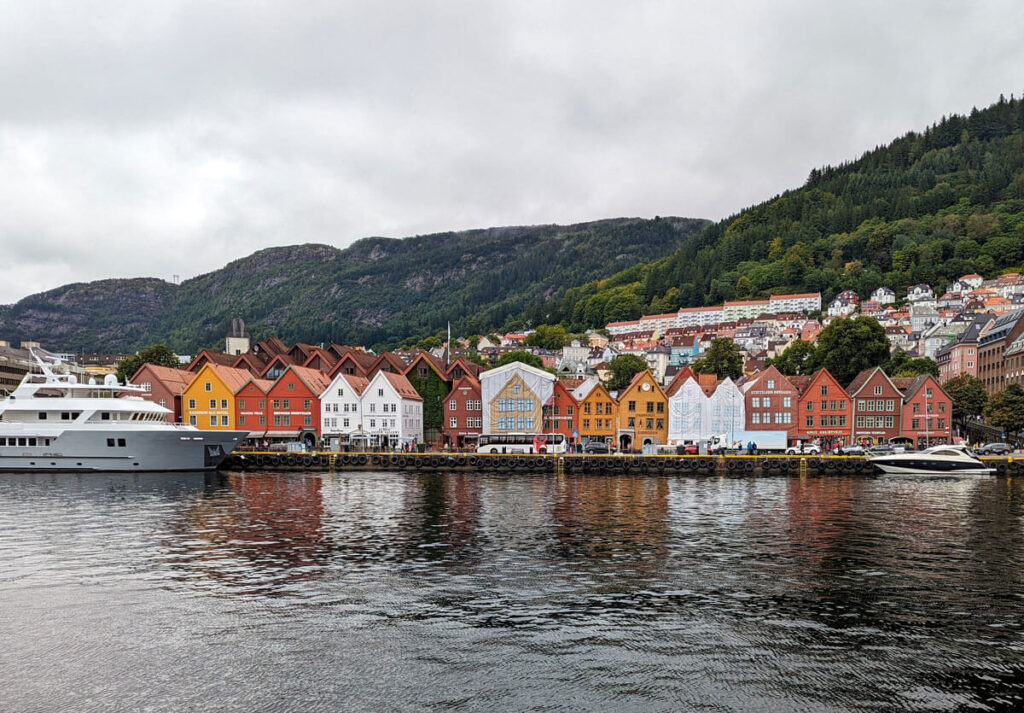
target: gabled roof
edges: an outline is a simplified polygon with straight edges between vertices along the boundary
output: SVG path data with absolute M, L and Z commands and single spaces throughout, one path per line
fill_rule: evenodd
M 350 387 L 357 396 L 361 396 L 364 391 L 369 385 L 369 380 L 365 377 L 360 375 L 340 373 L 336 376 L 334 380 L 341 379 Z M 321 392 L 321 397 L 323 396 L 323 392 Z
M 540 369 L 521 362 L 511 362 L 502 366 L 482 372 L 480 375 L 480 380 L 487 379 L 502 375 L 508 372 L 518 370 L 522 370 L 553 382 L 555 381 L 555 376 L 546 370 Z
M 278 353 L 273 356 L 264 366 L 260 376 L 264 376 L 277 365 L 279 365 L 285 368 L 296 364 L 293 358 L 286 353 Z
M 261 379 L 253 377 L 245 382 L 233 392 L 237 397 L 251 382 L 262 394 L 267 394 L 275 382 L 271 380 Z
M 430 368 L 434 370 L 441 379 L 445 381 L 449 380 L 447 369 L 444 362 L 427 351 L 421 350 L 413 360 L 408 364 L 403 372 L 407 377 L 420 361 L 425 361 Z
M 232 393 L 236 393 L 241 386 L 252 378 L 252 374 L 248 371 L 243 369 L 238 369 L 209 362 L 202 366 L 189 383 L 189 387 L 198 381 L 204 370 L 211 370 Z
M 382 378 L 388 381 L 401 398 L 410 400 L 419 401 L 423 400 L 419 393 L 413 387 L 407 378 L 404 374 L 382 371 L 378 371 L 374 378 Z
M 297 377 L 301 380 L 312 393 L 318 396 L 324 392 L 330 384 L 331 380 L 327 375 L 320 371 L 315 369 L 300 366 L 292 364 L 277 380 L 279 382 L 284 378 L 288 371 L 295 373 Z
M 697 377 L 689 365 L 682 367 L 665 389 L 666 396 L 670 397 L 674 395 L 688 379 L 692 379 L 697 380 Z
M 265 361 L 257 359 L 251 353 L 244 353 L 237 356 L 231 366 L 234 368 L 241 368 L 246 369 L 256 376 L 260 375 L 263 371 L 265 365 Z
M 134 379 L 138 376 L 145 370 L 149 372 L 155 380 L 157 380 L 171 392 L 180 394 L 196 374 L 187 370 L 168 367 L 147 363 L 142 365 L 130 379 L 134 383 Z
M 460 366 L 463 370 L 464 373 L 471 374 L 476 377 L 484 370 L 483 366 L 463 357 L 458 357 L 447 367 L 446 375 L 450 378 L 452 373 L 456 366 Z
M 204 349 L 197 354 L 186 368 L 186 370 L 194 373 L 206 363 L 211 363 L 223 366 L 229 367 L 235 362 L 236 356 Z
M 894 389 L 898 389 L 889 376 L 884 372 L 880 366 L 877 366 L 872 368 L 866 369 L 859 373 L 851 382 L 845 390 L 852 396 L 856 396 L 859 392 L 875 374 L 876 372 L 880 372 L 885 379 Z
M 453 382 L 452 387 L 453 392 L 457 389 L 463 387 L 467 387 L 479 392 L 481 387 L 478 379 L 473 375 L 468 373 L 463 376 L 458 378 Z
M 378 371 L 382 370 L 395 372 L 400 374 L 405 372 L 407 365 L 402 359 L 390 352 L 385 351 L 375 358 L 368 372 L 370 374 L 374 374 Z

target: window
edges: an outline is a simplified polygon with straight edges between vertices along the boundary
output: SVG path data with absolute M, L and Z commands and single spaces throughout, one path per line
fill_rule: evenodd
M 820 388 L 820 395 L 823 396 L 827 396 L 828 394 L 828 387 L 826 384 L 822 384 Z
M 583 419 L 583 428 L 585 429 L 589 429 L 590 427 L 590 419 Z
M 370 408 L 369 409 L 370 413 L 375 413 L 375 409 L 376 405 L 375 403 L 371 403 L 369 404 Z
M 287 390 L 292 391 L 294 391 L 295 387 L 295 386 L 294 382 L 288 382 L 287 385 Z
M 894 426 L 894 417 L 892 416 L 886 416 L 885 419 L 885 427 L 888 428 L 893 428 Z
M 147 392 L 151 392 L 152 388 L 151 382 L 143 382 L 141 385 L 143 389 Z
M 764 397 L 762 402 L 763 404 L 763 408 L 767 409 L 771 407 L 770 401 L 770 397 L 765 396 L 767 397 Z
M 266 419 L 265 415 L 260 415 L 258 421 L 260 425 L 266 425 Z
M 767 387 L 770 391 L 775 389 L 775 380 L 773 379 L 768 379 L 767 382 Z
M 583 406 L 583 412 L 586 416 L 591 414 L 591 405 L 589 402 L 585 402 Z
M 340 397 L 344 396 L 344 389 L 342 388 L 338 388 L 337 391 L 337 395 Z
M 106 442 L 107 447 L 115 447 L 115 439 L 113 438 L 108 438 L 107 437 Z
M 861 416 L 857 416 L 856 419 L 856 427 L 859 428 L 864 428 L 865 421 L 865 417 Z
M 664 421 L 662 418 L 658 418 L 657 420 L 656 418 L 656 428 L 661 429 L 664 427 Z
M 636 410 L 636 402 L 634 401 L 629 401 L 628 404 L 628 411 L 633 412 L 637 411 Z
M 654 411 L 654 403 L 649 401 L 646 404 L 646 412 L 649 413 L 653 413 Z
M 894 400 L 890 399 L 886 401 L 886 410 L 889 411 L 893 411 L 894 409 Z
M 758 397 L 752 397 L 752 408 L 760 408 L 760 398 Z
M 918 403 L 913 403 L 912 406 L 912 414 L 916 414 L 920 413 L 920 404 Z
M 449 424 L 450 428 L 457 428 L 458 426 L 458 421 L 457 417 L 450 417 Z
M 371 428 L 375 428 L 376 426 L 376 420 L 374 419 L 370 419 L 370 426 Z
M 238 406 L 239 410 L 244 410 L 246 407 L 246 402 L 243 398 L 238 401 Z
M 843 427 L 847 425 L 847 418 L 845 415 L 841 415 L 837 418 L 839 418 L 839 427 Z
M 751 414 L 751 423 L 754 424 L 760 424 L 760 414 L 757 412 L 755 412 Z
M 227 409 L 228 407 L 228 403 L 226 399 L 222 399 L 220 403 L 221 403 L 221 409 Z
M 516 395 L 520 394 L 520 384 L 514 384 L 512 388 L 512 393 Z
M 158 400 L 158 404 L 163 407 L 166 407 L 166 399 L 162 398 Z
M 813 427 L 813 423 L 814 417 L 810 415 L 809 415 L 805 417 L 805 425 L 808 429 L 809 428 Z
M 814 402 L 812 401 L 808 401 L 806 405 L 806 408 L 809 412 L 814 410 Z
M 306 414 L 305 416 L 304 414 L 304 426 L 308 426 L 306 427 L 312 426 L 312 418 L 310 414 Z
M 273 425 L 278 426 L 280 426 L 282 422 L 281 419 L 281 415 L 277 414 L 276 413 L 273 417 Z
M 574 408 L 571 404 L 566 407 L 566 412 L 567 416 L 571 416 L 570 417 L 574 415 Z
M 276 399 L 272 400 L 272 405 L 273 409 L 279 409 L 280 407 L 280 400 Z
M 282 401 L 282 405 L 283 409 L 289 409 L 290 407 L 290 399 L 283 399 Z
M 378 391 L 378 395 L 379 397 L 383 397 L 384 395 L 384 390 L 383 388 L 379 388 Z
M 875 396 L 883 394 L 882 393 L 882 386 L 880 385 L 876 385 L 873 392 Z
M 258 404 L 258 408 L 262 410 L 266 408 L 266 401 L 264 400 L 259 400 Z
M 195 399 L 189 399 L 188 402 L 188 408 L 191 409 L 195 409 L 196 407 L 196 403 Z
M 349 425 L 349 420 L 348 418 L 344 418 L 342 419 L 343 423 L 343 427 L 348 428 L 350 424 Z
M 204 387 L 205 391 L 207 392 L 211 392 L 212 390 L 212 383 L 210 382 L 205 382 Z
M 664 413 L 665 407 L 665 406 L 664 402 L 659 401 L 656 405 L 656 409 L 657 413 Z
M 941 413 L 945 413 L 945 406 L 946 406 L 945 402 L 939 402 L 938 405 L 938 412 Z
M 786 396 L 782 398 L 782 404 L 783 408 L 787 408 L 787 409 L 792 407 L 791 398 L 790 396 Z
M 209 418 L 210 422 L 210 426 L 216 426 L 217 424 L 217 416 L 212 414 Z
M 457 403 L 455 399 L 451 399 L 449 402 L 449 410 L 453 411 L 457 409 Z
M 819 425 L 822 427 L 826 427 L 828 424 L 828 416 L 823 414 L 819 417 Z
M 189 419 L 189 423 L 192 427 L 197 425 L 197 421 L 196 416 L 192 415 L 190 415 Z
M 646 422 L 646 428 L 648 429 L 652 429 L 653 427 L 653 419 L 647 417 Z
M 917 430 L 920 428 L 920 419 L 912 419 L 912 429 Z
M 228 415 L 222 415 L 221 418 L 221 425 L 224 426 L 228 426 L 229 424 L 229 419 Z
M 283 425 L 286 426 L 290 426 L 290 415 L 288 414 L 284 414 L 283 417 Z
M 635 418 L 631 417 L 629 417 L 627 423 L 627 427 L 630 428 L 634 428 L 635 426 Z
M 216 409 L 216 399 L 210 399 L 209 402 L 209 407 L 212 411 Z

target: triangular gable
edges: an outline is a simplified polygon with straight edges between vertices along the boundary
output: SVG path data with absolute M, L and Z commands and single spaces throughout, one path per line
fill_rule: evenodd
M 235 356 L 203 349 L 197 354 L 186 368 L 186 371 L 197 373 L 205 364 L 210 363 L 230 367 L 235 360 Z
M 294 363 L 289 355 L 285 354 L 275 354 L 273 358 L 270 359 L 259 374 L 261 377 L 265 377 L 272 371 L 277 368 L 282 368 L 282 373 L 290 367 L 294 365 Z
M 447 382 L 450 380 L 443 365 L 439 363 L 435 357 L 427 352 L 421 350 L 417 356 L 411 361 L 404 371 L 403 374 L 407 377 L 417 371 L 421 362 L 425 364 L 429 369 L 434 371 L 441 380 Z
M 265 367 L 265 363 L 255 358 L 250 353 L 244 353 L 237 356 L 231 366 L 234 368 L 246 369 L 255 376 L 261 375 Z
M 379 379 L 382 379 L 390 384 L 393 390 L 403 399 L 418 401 L 423 401 L 422 397 L 415 389 L 404 375 L 391 372 L 378 371 L 370 385 Z
M 673 396 L 676 392 L 687 380 L 692 379 L 696 381 L 697 377 L 689 365 L 686 365 L 678 372 L 665 390 L 665 394 L 669 397 Z
M 241 369 L 236 369 L 211 363 L 206 363 L 200 369 L 189 383 L 186 389 L 190 389 L 192 385 L 206 378 L 205 374 L 210 373 L 229 390 L 233 394 L 246 382 L 253 377 L 248 371 Z
M 881 372 L 884 378 L 894 390 L 899 391 L 899 390 L 888 375 L 884 371 L 880 366 L 864 370 L 858 374 L 846 389 L 850 396 L 855 398 L 858 394 L 874 376 L 876 372 Z
M 289 371 L 295 374 L 298 379 L 303 383 L 310 392 L 318 397 L 328 388 L 331 383 L 330 377 L 319 370 L 293 365 L 292 365 L 278 378 L 278 382 L 285 377 Z
M 274 382 L 270 380 L 259 379 L 254 377 L 249 379 L 240 386 L 233 393 L 237 396 L 251 384 L 256 387 L 256 389 L 264 395 L 268 393 Z
M 619 396 L 620 401 L 633 391 L 639 388 L 640 383 L 648 382 L 652 384 L 654 389 L 664 398 L 666 397 L 665 391 L 658 383 L 649 369 L 644 369 L 636 374 L 628 385 Z

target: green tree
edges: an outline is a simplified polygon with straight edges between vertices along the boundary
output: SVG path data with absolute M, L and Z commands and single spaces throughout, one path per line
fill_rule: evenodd
M 788 376 L 802 374 L 812 374 L 814 369 L 816 350 L 812 343 L 798 339 L 790 343 L 779 356 L 765 361 L 767 366 L 773 365 L 783 374 Z
M 910 377 L 926 374 L 939 378 L 939 368 L 936 362 L 927 357 L 911 358 L 904 350 L 897 350 L 882 366 L 883 370 L 891 377 Z
M 440 337 L 434 336 L 428 336 L 415 343 L 415 348 L 426 351 L 428 351 L 442 346 L 444 342 Z
M 527 336 L 524 342 L 527 346 L 534 346 L 554 351 L 562 349 L 568 341 L 568 334 L 565 328 L 560 324 L 553 325 L 539 325 L 534 332 Z
M 942 387 L 950 397 L 952 402 L 951 420 L 958 428 L 961 435 L 965 434 L 967 424 L 971 419 L 979 417 L 984 413 L 988 400 L 988 395 L 983 381 L 966 373 L 962 373 L 944 383 Z
M 873 318 L 861 316 L 853 319 L 845 318 L 836 318 L 818 335 L 814 368 L 827 368 L 840 384 L 849 384 L 857 374 L 866 369 L 881 365 L 887 362 L 890 356 L 889 343 L 883 327 Z
M 739 299 L 748 299 L 754 295 L 754 287 L 749 277 L 744 274 L 739 277 L 735 286 L 735 296 Z
M 1004 390 L 992 395 L 989 399 L 985 412 L 986 417 L 992 424 L 1003 428 L 1008 438 L 1016 441 L 1020 440 L 1019 433 L 1024 430 L 1024 389 L 1018 384 L 1012 384 Z
M 628 386 L 636 374 L 646 370 L 648 366 L 644 359 L 634 354 L 623 354 L 612 359 L 609 365 L 611 376 L 605 386 L 609 391 L 620 390 Z
M 144 348 L 137 353 L 123 359 L 118 365 L 116 374 L 119 381 L 124 382 L 133 376 L 146 363 L 173 368 L 181 368 L 181 364 L 178 358 L 168 346 L 162 343 L 152 345 Z
M 714 338 L 704 356 L 693 363 L 692 368 L 696 373 L 713 373 L 720 379 L 728 377 L 734 380 L 738 379 L 743 373 L 743 363 L 739 347 L 732 339 L 726 337 Z
M 542 359 L 538 356 L 522 350 L 515 350 L 517 351 L 508 352 L 502 355 L 497 361 L 495 366 L 498 367 L 515 362 L 520 362 L 538 368 L 543 368 L 543 364 Z

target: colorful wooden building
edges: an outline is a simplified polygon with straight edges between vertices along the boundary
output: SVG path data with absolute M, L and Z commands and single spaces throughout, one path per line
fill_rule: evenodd
M 630 383 L 619 395 L 617 440 L 620 451 L 625 452 L 641 450 L 644 445 L 655 444 L 665 444 L 668 440 L 668 401 L 665 393 L 648 369 L 636 374 Z

